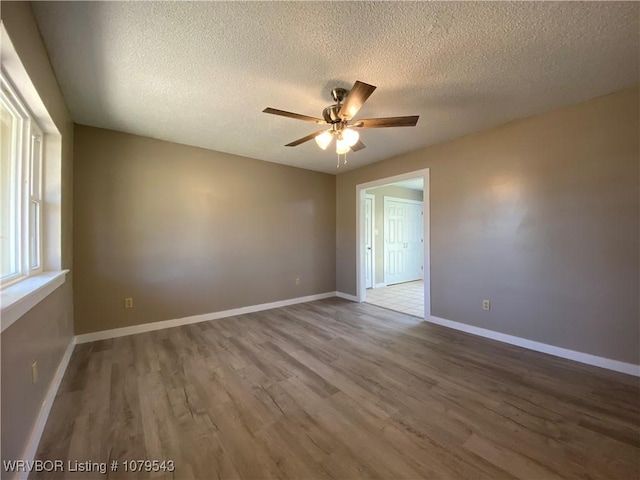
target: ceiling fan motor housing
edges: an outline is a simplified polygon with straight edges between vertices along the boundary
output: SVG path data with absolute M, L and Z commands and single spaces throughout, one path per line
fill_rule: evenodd
M 325 121 L 332 124 L 339 123 L 342 119 L 337 115 L 340 111 L 343 102 L 347 95 L 349 91 L 343 88 L 335 88 L 331 90 L 331 95 L 336 104 L 332 105 L 328 107 L 323 110 L 323 117 Z
M 335 88 L 331 90 L 331 95 L 333 100 L 339 104 L 343 102 L 347 95 L 349 91 L 343 88 Z
M 341 109 L 341 104 L 335 104 L 327 107 L 323 110 L 323 117 L 325 121 L 331 124 L 339 123 L 342 119 L 338 115 Z

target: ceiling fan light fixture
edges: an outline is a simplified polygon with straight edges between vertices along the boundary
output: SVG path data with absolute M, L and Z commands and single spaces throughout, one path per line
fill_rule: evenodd
M 358 141 L 359 139 L 359 134 L 357 131 L 347 128 L 345 128 L 342 132 L 342 137 L 345 143 L 350 147 L 354 146 Z
M 332 140 L 332 136 L 330 132 L 331 131 L 326 131 L 321 134 L 315 137 L 315 140 L 317 144 L 321 149 L 326 150 Z
M 340 136 L 337 140 L 336 145 L 336 152 L 338 155 L 345 154 L 350 150 L 350 147 L 346 141 L 341 137 Z
M 285 145 L 287 147 L 295 147 L 314 139 L 321 149 L 326 150 L 331 143 L 334 136 L 336 137 L 336 151 L 339 157 L 344 154 L 346 164 L 346 155 L 350 150 L 353 152 L 360 151 L 366 147 L 359 139 L 359 132 L 353 129 L 367 128 L 398 127 L 414 127 L 417 123 L 419 116 L 409 116 L 361 119 L 349 124 L 360 110 L 363 105 L 376 89 L 376 87 L 357 80 L 349 91 L 343 88 L 335 88 L 330 92 L 335 103 L 325 108 L 322 113 L 322 118 L 305 115 L 268 107 L 263 110 L 264 113 L 291 118 L 321 125 L 325 125 L 325 129 L 314 132 Z M 329 130 L 325 130 L 328 126 Z

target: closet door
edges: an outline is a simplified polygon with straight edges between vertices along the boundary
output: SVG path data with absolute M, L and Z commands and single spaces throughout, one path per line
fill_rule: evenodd
M 423 279 L 423 207 L 421 202 L 406 201 L 385 197 L 384 204 L 384 235 L 385 281 L 387 285 Z

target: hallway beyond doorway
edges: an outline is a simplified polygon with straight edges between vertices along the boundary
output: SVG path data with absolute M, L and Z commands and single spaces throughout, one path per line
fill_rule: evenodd
M 418 317 L 424 319 L 424 282 L 420 280 L 390 286 L 366 290 L 366 302 L 372 304 Z

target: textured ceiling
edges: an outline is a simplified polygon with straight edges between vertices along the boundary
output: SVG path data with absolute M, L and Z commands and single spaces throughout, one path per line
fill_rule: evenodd
M 334 86 L 350 87 L 356 79 L 378 87 L 356 118 L 420 114 L 418 127 L 363 130 L 361 138 L 368 148 L 347 156 L 349 169 L 520 118 L 615 91 L 638 82 L 640 56 L 638 39 L 640 4 L 605 2 L 254 2 L 35 2 L 35 13 L 55 71 L 73 118 L 78 123 L 122 131 L 336 174 L 336 152 L 322 151 L 312 141 L 293 149 L 283 145 L 318 129 L 314 124 L 260 113 L 266 106 L 316 116 L 331 102 L 329 92 Z

